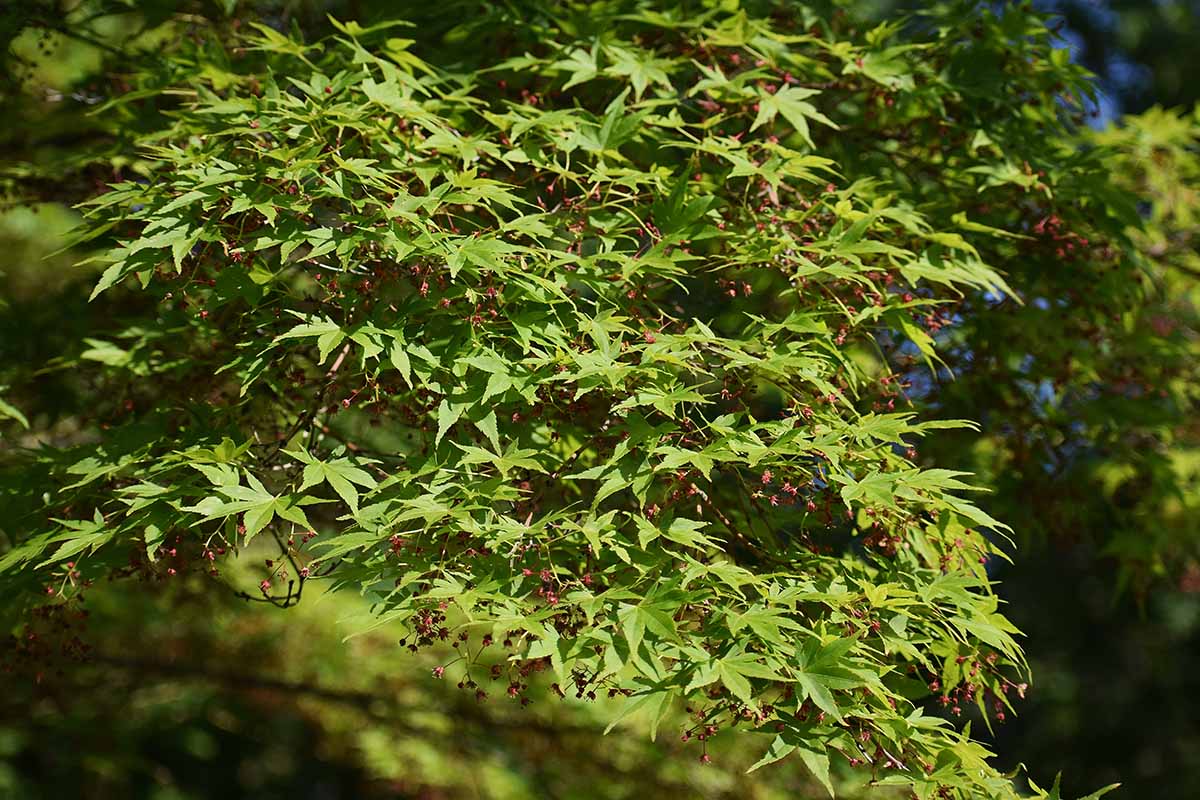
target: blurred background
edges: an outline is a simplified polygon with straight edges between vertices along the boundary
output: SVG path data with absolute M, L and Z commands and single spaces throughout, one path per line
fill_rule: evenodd
M 58 676 L 29 671 L 28 663 L 44 662 L 43 641 L 69 642 L 82 621 L 64 613 L 36 620 L 35 637 L 12 643 L 2 662 L 11 675 L 0 703 L 0 796 L 18 798 L 254 798 L 629 797 L 689 796 L 762 798 L 819 796 L 801 768 L 783 765 L 767 776 L 743 774 L 759 752 L 719 739 L 713 752 L 719 767 L 703 769 L 669 731 L 653 743 L 633 734 L 598 737 L 616 712 L 608 704 L 544 703 L 520 715 L 499 703 L 483 704 L 432 675 L 435 655 L 409 656 L 386 626 L 372 629 L 355 597 L 323 596 L 286 611 L 214 593 L 200 582 L 99 588 L 89 597 L 88 639 L 105 643 L 83 670 L 72 666 Z M 1025 534 L 1012 564 L 997 572 L 1009 616 L 1023 632 L 1035 680 L 1017 716 L 988 735 L 1001 766 L 1052 765 L 1063 770 L 1063 797 L 1077 796 L 1114 781 L 1124 786 L 1111 797 L 1186 800 L 1200 794 L 1200 567 L 1183 557 L 1180 569 L 1157 568 L 1151 557 L 1132 578 L 1122 547 L 1193 536 L 1196 528 L 1197 428 L 1178 430 L 1167 490 L 1138 495 L 1136 482 L 1113 477 L 1097 448 L 1083 447 L 1040 494 L 1029 495 L 1029 476 L 992 477 L 998 491 L 984 506 Z M 0 178 L 0 194 L 19 185 L 27 202 L 0 205 L 0 361 L 44 363 L 89 326 L 88 275 L 72 268 L 76 255 L 57 252 L 76 219 L 70 205 L 107 179 L 105 173 L 82 167 L 107 148 L 118 151 L 121 132 L 107 129 L 87 111 L 103 100 L 98 84 L 118 77 L 120 48 L 172 14 L 233 15 L 242 2 L 89 4 L 13 0 L 1 16 L 0 161 L 41 165 L 36 182 L 12 166 Z M 1097 74 L 1096 128 L 1157 106 L 1192 109 L 1200 98 L 1200 0 L 1049 0 L 1039 3 L 1074 59 Z M 273 24 L 320 30 L 327 10 L 342 18 L 369 19 L 388 3 L 262 2 L 254 12 Z M 961 443 L 949 437 L 924 454 L 941 465 L 987 471 L 987 454 L 962 455 Z M 48 373 L 42 393 L 73 412 L 66 378 Z M 887 18 L 921 3 L 854 3 L 856 12 Z M 229 566 L 252 585 L 263 554 L 250 552 Z M 1054 774 L 1033 774 L 1040 784 L 1052 783 Z M 73 653 L 50 655 L 71 666 Z

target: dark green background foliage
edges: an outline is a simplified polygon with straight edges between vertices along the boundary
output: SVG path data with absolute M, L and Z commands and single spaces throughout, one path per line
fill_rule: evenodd
M 1115 97 L 1122 111 L 1141 112 L 1156 104 L 1171 107 L 1188 107 L 1200 99 L 1200 90 L 1194 78 L 1200 68 L 1200 56 L 1194 43 L 1200 35 L 1200 4 L 1193 0 L 1160 0 L 1151 4 L 1131 0 L 1110 0 L 1100 3 L 1083 0 L 1052 0 L 1043 6 L 1061 15 L 1068 35 L 1074 38 L 1073 45 L 1079 48 L 1081 62 L 1102 77 L 1104 89 Z
M 1200 112 L 1185 105 L 1188 7 L 1063 4 L 1058 18 L 1021 4 L 943 3 L 903 15 L 895 4 L 745 2 L 127 3 L 26 1 L 0 22 L 5 65 L 0 350 L 0 566 L 10 685 L 0 722 L 0 788 L 17 797 L 788 797 L 1087 797 L 1194 796 L 1200 771 L 1193 696 L 1199 607 L 1196 301 Z M 1133 115 L 1098 130 L 1088 125 L 1098 85 Z

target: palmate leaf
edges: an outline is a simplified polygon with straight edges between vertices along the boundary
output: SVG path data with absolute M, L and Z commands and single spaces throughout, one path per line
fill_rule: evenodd
M 830 776 L 830 758 L 824 746 L 819 744 L 815 746 L 792 732 L 785 732 L 775 736 L 763 757 L 746 771 L 752 772 L 796 753 L 811 773 L 825 788 L 831 797 L 836 797 L 833 783 Z
M 635 99 L 640 99 L 650 84 L 654 83 L 670 90 L 671 84 L 667 71 L 673 64 L 672 60 L 656 58 L 644 51 L 627 49 L 618 47 L 609 47 L 604 51 L 612 63 L 604 73 L 627 78 L 633 86 Z
M 772 93 L 765 91 L 759 95 L 759 111 L 750 130 L 754 130 L 770 122 L 780 115 L 786 119 L 810 148 L 814 146 L 809 130 L 809 119 L 835 129 L 839 126 L 819 111 L 806 99 L 819 95 L 816 90 L 785 86 Z
M 598 51 L 598 46 L 594 44 L 589 49 L 579 48 L 574 49 L 565 57 L 553 63 L 551 67 L 567 72 L 570 76 L 563 86 L 564 90 L 592 80 L 599 74 Z

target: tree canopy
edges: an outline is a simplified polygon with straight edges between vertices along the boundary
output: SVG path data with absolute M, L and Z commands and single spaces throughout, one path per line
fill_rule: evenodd
M 995 769 L 979 733 L 1014 713 L 1032 678 L 994 583 L 1015 548 L 1085 534 L 1121 564 L 1121 590 L 1141 596 L 1160 583 L 1196 581 L 1195 293 L 1199 114 L 1157 110 L 1100 134 L 1085 125 L 1091 81 L 1027 4 L 940 3 L 909 17 L 875 23 L 833 3 L 515 1 L 392 5 L 380 19 L 319 17 L 287 27 L 268 14 L 162 13 L 121 44 L 129 63 L 80 95 L 89 126 L 70 158 L 47 160 L 45 130 L 63 115 L 23 106 L 5 170 L 14 201 L 75 200 L 82 220 L 56 244 L 81 257 L 84 277 L 54 276 L 8 300 L 0 377 L 0 563 L 12 667 L 37 674 L 118 660 L 98 624 L 76 619 L 93 593 L 149 584 L 163 597 L 219 595 L 302 614 L 312 598 L 363 597 L 370 612 L 339 628 L 419 655 L 387 662 L 450 684 L 421 695 L 436 710 L 511 703 L 502 719 L 558 726 L 597 702 L 605 726 L 681 740 L 690 763 L 711 761 L 709 741 L 739 731 L 729 762 L 766 772 L 797 764 L 828 791 L 865 784 L 922 798 L 1059 797 Z M 573 712 L 545 721 L 539 708 L 559 698 Z M 339 670 L 358 670 L 349 652 L 328 658 Z

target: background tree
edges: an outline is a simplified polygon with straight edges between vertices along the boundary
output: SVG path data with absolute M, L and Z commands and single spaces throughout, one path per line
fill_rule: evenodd
M 1167 0 L 1163 2 L 1141 3 L 1118 0 L 1087 2 L 1080 0 L 1054 0 L 1045 7 L 1061 15 L 1067 29 L 1075 38 L 1080 61 L 1103 78 L 1103 88 L 1117 102 L 1117 112 L 1141 113 L 1156 104 L 1172 107 L 1190 107 L 1200 98 L 1192 78 L 1198 67 L 1196 50 L 1192 44 L 1200 33 L 1200 5 L 1194 0 Z

